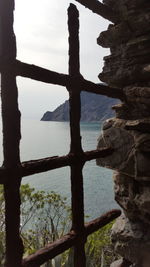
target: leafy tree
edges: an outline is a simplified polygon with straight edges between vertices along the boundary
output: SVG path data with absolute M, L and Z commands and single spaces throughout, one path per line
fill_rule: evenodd
M 87 267 L 109 267 L 110 265 L 114 260 L 118 259 L 118 254 L 117 256 L 114 252 L 114 249 L 111 240 L 111 230 L 112 226 L 114 223 L 114 221 L 105 226 L 99 230 L 95 232 L 89 236 L 86 245 L 86 251 L 87 263 Z
M 21 222 L 20 231 L 21 235 L 24 245 L 24 255 L 26 256 L 33 253 L 38 249 L 45 246 L 46 244 L 54 241 L 64 235 L 67 230 L 68 232 L 70 221 L 70 209 L 67 205 L 65 197 L 62 197 L 58 194 L 54 192 L 35 191 L 35 189 L 30 187 L 29 184 L 21 185 L 21 203 L 22 201 L 21 210 Z M 3 187 L 0 186 L 0 238 L 0 262 L 2 267 L 4 263 L 5 239 L 5 228 L 4 224 L 5 220 L 4 216 L 5 208 L 3 191 Z M 45 265 L 46 266 L 51 266 L 51 261 Z M 54 260 L 58 262 L 58 257 Z
M 24 253 L 24 257 L 33 253 L 38 249 L 44 247 L 48 243 L 52 242 L 61 237 L 69 230 L 71 221 L 70 219 L 71 215 L 70 208 L 68 206 L 65 198 L 54 192 L 37 191 L 29 186 L 29 183 L 21 186 L 21 222 L 20 231 L 23 242 L 25 248 Z M 110 266 L 110 262 L 114 261 L 114 256 L 113 249 L 110 238 L 110 233 L 113 222 L 89 236 L 86 245 L 87 267 L 105 267 Z M 4 216 L 5 208 L 3 192 L 3 188 L 4 187 L 0 186 L 0 266 L 4 266 L 5 245 L 5 231 Z M 44 267 L 69 267 L 73 266 L 73 250 L 71 249 L 51 260 L 42 266 Z

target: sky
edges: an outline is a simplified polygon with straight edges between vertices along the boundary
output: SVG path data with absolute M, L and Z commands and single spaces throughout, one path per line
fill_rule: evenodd
M 14 29 L 17 41 L 17 59 L 27 63 L 31 63 L 51 70 L 63 73 L 68 73 L 68 40 L 67 17 L 67 9 L 70 3 L 74 3 L 78 7 L 80 14 L 80 67 L 81 73 L 85 78 L 94 82 L 99 82 L 98 75 L 101 72 L 103 64 L 103 57 L 109 53 L 109 51 L 98 46 L 96 40 L 102 30 L 107 30 L 108 22 L 81 5 L 75 1 L 61 0 L 16 0 L 15 9 L 15 14 Z M 68 97 L 67 91 L 64 87 L 38 82 L 30 79 L 18 77 L 17 80 L 19 95 L 19 108 L 22 114 L 22 118 L 41 119 L 42 115 L 47 111 L 53 111 L 56 107 L 64 102 Z

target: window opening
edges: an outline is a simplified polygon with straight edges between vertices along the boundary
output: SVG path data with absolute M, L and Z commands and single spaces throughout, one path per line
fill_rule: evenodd
M 75 5 L 71 4 L 68 10 L 69 48 L 69 74 L 63 74 L 41 68 L 37 66 L 21 62 L 16 59 L 16 45 L 15 36 L 13 30 L 13 22 L 14 0 L 0 0 L 0 61 L 1 83 L 2 110 L 3 132 L 3 143 L 4 161 L 3 166 L 0 170 L 0 183 L 4 185 L 6 228 L 6 267 L 27 266 L 38 266 L 60 254 L 72 247 L 74 248 L 74 266 L 86 266 L 85 245 L 87 236 L 108 223 L 120 215 L 120 210 L 113 210 L 90 222 L 85 224 L 84 219 L 83 171 L 83 167 L 85 162 L 108 155 L 112 153 L 112 149 L 108 147 L 102 150 L 83 151 L 80 133 L 80 118 L 81 114 L 80 91 L 86 91 L 122 99 L 124 93 L 119 90 L 102 84 L 96 84 L 84 79 L 80 73 L 79 46 L 79 14 Z M 38 81 L 60 85 L 66 87 L 69 93 L 70 109 L 70 132 L 71 142 L 69 154 L 59 157 L 52 157 L 24 162 L 20 162 L 20 151 L 19 146 L 21 137 L 20 128 L 20 113 L 18 107 L 18 89 L 16 83 L 16 76 L 20 76 L 33 79 Z M 71 173 L 72 214 L 72 227 L 70 232 L 60 239 L 42 248 L 32 255 L 22 260 L 23 252 L 23 245 L 20 236 L 19 227 L 20 229 L 20 184 L 23 177 L 59 168 L 69 166 Z M 99 3 L 98 13 L 96 5 L 93 11 L 102 15 L 113 21 L 115 16 L 103 5 Z M 84 3 L 85 1 L 77 1 Z

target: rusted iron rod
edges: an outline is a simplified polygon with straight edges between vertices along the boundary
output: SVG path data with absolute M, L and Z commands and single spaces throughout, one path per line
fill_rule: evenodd
M 96 84 L 90 81 L 84 79 L 84 81 L 80 83 L 82 84 L 81 85 L 82 91 L 85 91 L 93 93 L 107 96 L 112 98 L 116 98 L 121 100 L 125 100 L 126 97 L 123 91 L 124 90 L 122 90 L 118 88 L 112 88 L 102 83 Z
M 14 168 L 20 164 L 19 145 L 21 136 L 20 133 L 20 113 L 18 107 L 18 92 L 16 82 L 16 78 L 10 71 L 10 74 L 7 70 L 3 70 L 1 74 L 1 87 L 2 109 L 3 147 L 4 157 L 4 161 L 3 166 L 6 168 Z M 14 175 L 10 173 L 7 177 L 7 184 L 4 184 L 5 210 L 5 219 L 6 239 L 6 243 L 4 247 L 6 247 L 5 260 L 5 267 L 15 267 L 21 265 L 23 252 L 23 247 L 19 232 L 20 224 L 20 182 L 21 180 L 19 175 Z M 13 22 L 14 0 L 0 0 L 0 57 L 2 54 L 6 61 L 10 60 L 14 61 L 16 57 L 16 41 L 15 36 L 13 30 Z
M 112 154 L 113 152 L 114 151 L 110 148 L 104 148 L 106 149 L 96 150 L 84 152 L 82 156 L 73 154 L 74 153 L 69 153 L 68 155 L 60 157 L 52 157 L 36 160 L 24 162 L 21 164 L 20 171 L 22 177 L 27 176 L 34 174 L 48 171 L 59 168 L 73 165 L 74 164 L 79 160 L 84 163 L 84 162 L 92 160 L 98 158 L 104 157 Z
M 65 155 L 67 156 L 57 157 L 52 157 L 36 160 L 24 162 L 21 165 L 21 169 L 20 169 L 22 177 L 28 176 L 34 174 L 49 171 L 58 168 L 69 166 L 73 163 L 74 159 L 74 157 L 70 155 Z
M 121 210 L 115 209 L 112 210 L 104 214 L 100 217 L 93 220 L 88 223 L 85 224 L 85 228 L 86 234 L 87 236 L 98 230 L 109 223 L 109 222 L 113 221 L 113 220 L 121 215 Z
M 17 167 L 13 168 L 7 168 L 1 167 L 0 170 L 0 184 L 7 184 L 7 178 L 10 174 L 14 174 L 17 173 L 22 177 L 28 176 L 52 170 L 58 168 L 69 166 L 73 163 L 74 159 L 75 158 L 71 155 L 65 155 L 67 156 L 57 157 L 52 157 L 35 160 L 34 160 L 23 162 Z
M 7 183 L 7 178 L 9 175 L 18 173 L 21 177 L 29 176 L 38 173 L 44 172 L 63 167 L 70 166 L 75 163 L 79 159 L 80 155 L 76 156 L 74 154 L 70 153 L 67 155 L 59 157 L 57 156 L 34 160 L 23 162 L 16 168 L 9 168 L 1 167 L 0 170 L 0 184 L 4 184 Z M 84 152 L 80 159 L 83 163 L 87 161 L 94 160 L 94 159 L 103 157 L 111 155 L 113 153 L 113 149 L 109 148 L 102 149 Z
M 48 244 L 46 247 L 39 250 L 35 253 L 31 255 L 24 259 L 23 260 L 22 267 L 33 267 L 38 266 L 53 258 L 62 253 L 73 246 L 77 243 L 79 239 L 78 235 L 74 234 L 76 233 L 72 231 L 66 235 L 53 243 Z M 87 236 L 103 227 L 115 219 L 120 216 L 121 212 L 120 210 L 111 210 L 98 218 L 86 224 L 85 223 L 85 227 L 83 235 L 87 237 Z
M 72 229 L 77 233 L 80 238 L 78 243 L 74 247 L 74 267 L 80 267 L 78 266 L 86 267 L 86 261 L 84 245 L 85 245 L 85 239 L 82 235 L 84 228 L 84 200 L 83 179 L 83 175 L 82 171 L 84 164 L 82 157 L 83 153 L 81 140 L 80 129 L 81 107 L 80 91 L 80 87 L 74 83 L 70 84 L 67 88 L 69 92 L 70 121 L 70 138 L 71 136 L 70 152 L 76 156 L 77 160 L 70 168 L 71 170 L 71 196 L 72 218 Z M 80 60 L 79 37 L 79 13 L 75 5 L 70 4 L 68 11 L 68 22 L 69 40 L 68 38 L 69 44 L 69 75 L 74 78 L 74 82 L 80 78 Z
M 92 160 L 99 158 L 102 158 L 112 154 L 114 151 L 112 148 L 103 148 L 101 149 L 93 150 L 84 152 L 83 155 L 84 162 Z
M 96 84 L 83 78 L 81 75 L 76 79 L 66 74 L 64 74 L 52 71 L 38 66 L 25 63 L 22 62 L 17 60 L 13 61 L 9 61 L 7 62 L 0 58 L 0 73 L 4 70 L 6 70 L 16 76 L 20 76 L 33 79 L 41 82 L 54 84 L 67 87 L 73 84 L 77 87 L 81 89 L 80 90 L 103 95 L 114 98 L 117 98 L 123 100 L 125 97 L 123 90 L 121 90 L 117 88 L 112 88 L 102 83 Z
M 68 75 L 55 72 L 35 65 L 24 63 L 20 61 L 16 61 L 16 62 L 14 65 L 15 68 L 14 71 L 17 76 L 20 76 L 30 78 L 39 81 L 47 83 L 50 83 L 65 86 L 68 82 Z
M 114 10 L 111 9 L 111 8 L 104 4 L 100 3 L 100 1 L 96 0 L 75 0 L 78 2 L 83 5 L 89 9 L 93 12 L 112 22 L 117 23 L 118 21 L 118 17 Z

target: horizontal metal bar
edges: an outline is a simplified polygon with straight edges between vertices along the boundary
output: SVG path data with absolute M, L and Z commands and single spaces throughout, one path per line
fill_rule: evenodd
M 101 228 L 109 223 L 121 215 L 121 211 L 119 210 L 111 210 L 95 220 L 92 221 L 86 224 L 85 223 L 85 228 L 83 233 L 79 236 L 73 231 L 64 236 L 60 239 L 54 242 L 47 245 L 46 247 L 39 250 L 35 253 L 31 255 L 24 259 L 23 260 L 22 267 L 33 267 L 38 266 L 53 258 L 62 253 L 68 249 L 74 246 L 78 242 L 83 239 L 86 239 L 87 236 Z
M 115 12 L 114 10 L 113 10 L 109 7 L 101 3 L 97 0 L 75 0 L 86 7 L 95 13 L 101 16 L 106 19 L 115 23 L 119 22 L 118 21 L 118 16 Z
M 85 80 L 81 83 L 82 89 L 80 90 L 89 92 L 102 95 L 107 96 L 113 98 L 119 99 L 121 100 L 125 100 L 126 97 L 122 89 L 117 88 L 113 88 L 106 85 L 102 83 L 96 84 L 90 81 L 83 79 Z
M 112 154 L 114 151 L 112 148 L 108 147 L 104 148 L 103 148 L 95 150 L 87 151 L 83 153 L 83 158 L 84 162 L 92 160 L 99 158 L 102 158 Z
M 46 158 L 41 159 L 24 162 L 21 164 L 21 168 L 20 169 L 22 177 L 28 176 L 34 174 L 49 171 L 58 168 L 69 166 L 72 164 L 73 164 L 74 158 L 72 155 L 65 155 L 67 156 L 57 157 L 59 156 Z
M 87 236 L 98 230 L 109 223 L 110 222 L 121 215 L 121 210 L 115 209 L 113 210 L 112 210 L 93 220 L 88 223 L 85 224 L 86 234 Z
M 84 163 L 91 160 L 98 158 L 107 156 L 113 153 L 113 149 L 109 148 L 104 148 L 106 149 L 101 149 L 90 151 L 84 152 L 82 155 L 78 156 L 78 157 L 72 154 L 67 154 L 69 155 L 59 157 L 57 156 L 51 157 L 35 160 L 28 161 L 26 162 L 22 162 L 17 168 L 11 169 L 7 169 L 3 167 L 0 168 L 0 184 L 4 184 L 7 183 L 7 177 L 8 175 L 17 173 L 21 177 L 23 177 L 39 173 L 44 172 L 63 167 L 70 166 L 76 163 L 76 161 L 81 161 Z
M 20 76 L 33 79 L 39 81 L 47 83 L 51 83 L 60 85 L 65 86 L 68 80 L 68 75 L 63 74 L 52 71 L 38 66 L 32 64 L 24 63 L 18 60 L 12 61 L 6 61 L 2 58 L 0 58 L 0 72 L 3 72 L 8 71 L 9 73 L 11 72 L 16 76 Z
M 116 88 L 112 88 L 104 84 L 100 83 L 101 84 L 96 84 L 90 81 L 86 80 L 81 76 L 77 79 L 70 76 L 66 74 L 58 73 L 38 66 L 25 63 L 22 62 L 17 60 L 12 62 L 5 62 L 1 57 L 0 60 L 0 72 L 6 72 L 4 71 L 12 72 L 15 76 L 19 76 L 33 79 L 41 82 L 54 84 L 67 87 L 69 88 L 73 85 L 80 89 L 81 91 L 85 91 L 97 94 L 104 95 L 109 97 L 116 98 L 123 100 L 125 97 L 123 90 Z

